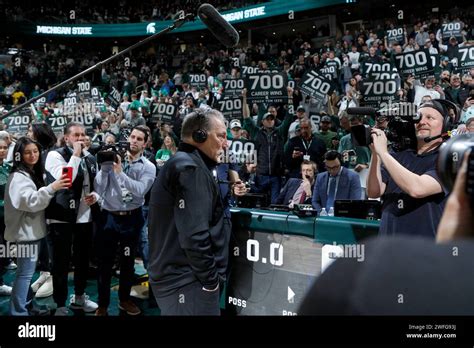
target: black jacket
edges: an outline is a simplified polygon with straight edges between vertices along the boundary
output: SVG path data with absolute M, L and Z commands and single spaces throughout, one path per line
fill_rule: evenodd
M 149 264 L 148 271 L 151 284 L 155 286 L 153 291 L 158 291 L 160 296 L 166 296 L 182 286 L 198 281 L 207 288 L 215 288 L 219 282 L 224 281 L 228 258 L 228 245 L 230 236 L 225 234 L 223 227 L 224 213 L 218 185 L 211 171 L 215 168 L 216 164 L 193 146 L 182 142 L 178 151 L 161 169 L 151 191 L 149 218 Z
M 452 87 L 447 87 L 445 90 L 445 96 L 447 100 L 452 102 L 456 104 L 462 108 L 463 107 L 465 102 L 469 96 L 470 92 L 470 88 L 461 86 L 458 91 L 457 96 L 454 92 Z
M 257 175 L 266 175 L 279 176 L 283 175 L 283 147 L 285 142 L 285 138 L 281 136 L 276 128 L 268 132 L 262 127 L 258 132 L 255 139 L 257 155 Z
M 378 237 L 363 241 L 364 251 L 361 255 L 363 260 L 353 256 L 342 257 L 337 260 L 322 273 L 308 291 L 298 311 L 298 315 L 326 315 L 415 316 L 474 316 L 474 302 L 471 297 L 474 290 L 474 271 L 472 265 L 472 256 L 474 252 L 474 242 L 470 239 L 460 239 L 447 243 L 437 244 L 425 238 L 411 236 L 407 237 Z M 453 274 L 463 275 L 454 282 L 452 280 Z
M 45 212 L 46 218 L 71 223 L 76 223 L 83 188 L 84 174 L 80 168 L 71 188 L 57 191 L 54 196 Z M 84 161 L 89 175 L 90 183 L 90 192 L 94 191 L 94 180 L 97 173 L 97 163 L 95 157 L 90 154 L 84 157 Z M 67 147 L 63 147 L 55 150 L 63 157 L 66 162 L 68 162 L 72 156 L 72 151 Z M 100 212 L 99 204 L 95 203 L 91 207 L 93 218 L 98 216 Z M 50 173 L 46 171 L 47 183 L 50 184 L 56 180 Z
M 290 172 L 290 177 L 299 178 L 301 177 L 301 164 L 305 157 L 293 158 L 292 155 L 294 150 L 297 146 L 300 151 L 304 153 L 304 155 L 309 155 L 311 160 L 317 164 L 318 173 L 319 172 L 325 171 L 323 160 L 324 155 L 326 151 L 326 145 L 322 140 L 318 138 L 313 135 L 311 141 L 308 143 L 304 142 L 303 138 L 300 136 L 294 137 L 290 139 L 286 148 L 285 155 L 285 159 L 286 165 Z

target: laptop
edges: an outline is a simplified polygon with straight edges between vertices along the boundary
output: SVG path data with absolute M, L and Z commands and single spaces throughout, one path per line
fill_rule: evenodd
M 267 207 L 269 204 L 267 195 L 263 194 L 248 193 L 244 195 L 237 197 L 237 206 L 243 208 L 260 208 Z
M 334 216 L 352 218 L 372 220 L 379 220 L 381 217 L 381 202 L 377 200 L 336 200 L 334 208 Z

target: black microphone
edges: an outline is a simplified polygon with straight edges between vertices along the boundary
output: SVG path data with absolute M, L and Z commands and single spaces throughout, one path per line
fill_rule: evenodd
M 376 109 L 369 107 L 350 107 L 348 108 L 347 109 L 347 113 L 351 115 L 370 115 L 375 116 L 377 113 Z
M 441 138 L 446 139 L 450 137 L 450 134 L 447 132 L 437 135 L 438 136 L 427 137 L 422 140 L 427 143 L 428 143 L 439 138 Z
M 198 15 L 202 21 L 216 38 L 226 47 L 233 47 L 237 45 L 239 41 L 239 35 L 235 28 L 221 16 L 218 12 L 212 5 L 205 3 L 200 6 L 198 10 Z

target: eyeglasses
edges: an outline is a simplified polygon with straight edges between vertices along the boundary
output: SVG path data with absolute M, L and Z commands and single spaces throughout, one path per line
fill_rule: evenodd
M 325 166 L 327 170 L 332 170 L 330 171 L 334 170 L 338 170 L 341 166 L 342 165 L 330 166 L 325 165 Z

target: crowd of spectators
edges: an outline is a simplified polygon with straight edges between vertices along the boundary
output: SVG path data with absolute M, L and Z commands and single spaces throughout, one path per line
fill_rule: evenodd
M 365 199 L 366 177 L 372 154 L 368 146 L 357 146 L 352 142 L 351 127 L 366 124 L 385 131 L 389 120 L 384 115 L 375 119 L 361 115 L 348 115 L 346 109 L 351 106 L 363 106 L 361 83 L 365 80 L 364 63 L 393 63 L 396 54 L 426 49 L 439 58 L 433 74 L 423 79 L 398 75 L 399 88 L 395 93 L 397 100 L 419 104 L 430 99 L 445 99 L 458 106 L 459 116 L 456 133 L 474 132 L 474 68 L 460 73 L 457 54 L 460 47 L 470 47 L 473 43 L 471 19 L 454 13 L 449 16 L 426 15 L 403 25 L 393 19 L 387 20 L 384 26 L 366 24 L 358 30 L 340 30 L 335 38 L 328 37 L 319 46 L 303 32 L 287 38 L 265 39 L 250 46 L 241 45 L 234 49 L 211 49 L 199 44 L 158 46 L 134 51 L 130 56 L 108 64 L 86 79 L 101 92 L 93 101 L 94 107 L 88 114 L 94 119 L 85 136 L 81 124 L 71 124 L 76 132 L 49 134 L 48 151 L 74 149 L 79 166 L 81 148 L 79 142 L 84 142 L 91 164 L 95 168 L 95 154 L 105 145 L 119 145 L 126 141 L 135 144 L 134 160 L 142 155 L 148 160 L 135 161 L 134 175 L 140 189 L 140 201 L 128 195 L 129 200 L 115 204 L 129 203 L 132 207 L 147 205 L 146 191 L 151 187 L 154 171 L 158 171 L 176 152 L 180 142 L 182 124 L 185 117 L 197 108 L 216 108 L 223 97 L 223 80 L 241 78 L 245 67 L 254 67 L 262 71 L 280 71 L 295 84 L 287 86 L 283 103 L 253 103 L 248 87 L 241 90 L 242 112 L 228 120 L 227 137 L 229 143 L 239 140 L 254 142 L 257 160 L 232 167 L 253 193 L 267 194 L 269 203 L 292 205 L 299 203 L 312 204 L 317 211 L 331 210 L 336 199 Z M 22 103 L 107 57 L 107 53 L 94 50 L 78 50 L 62 45 L 50 44 L 43 51 L 24 53 L 0 65 L 0 113 Z M 76 22 L 113 23 L 119 21 L 130 21 L 170 19 L 178 8 L 196 8 L 194 1 L 135 3 L 120 0 L 116 8 L 77 6 Z M 38 152 L 42 149 L 26 140 L 25 135 L 40 141 L 38 134 L 34 135 L 38 124 L 46 123 L 63 112 L 66 98 L 76 97 L 77 106 L 92 102 L 81 97 L 74 84 L 67 88 L 49 93 L 43 102 L 35 103 L 31 125 L 22 135 L 13 132 L 6 121 L 2 126 L 0 145 L 0 165 L 11 162 L 16 139 Z M 333 93 L 320 98 L 306 95 L 299 89 L 299 83 L 307 72 L 333 67 Z M 443 39 L 440 32 L 441 24 L 450 21 L 462 22 L 461 36 Z M 155 107 L 163 103 L 174 104 L 177 110 L 169 121 L 157 120 L 154 116 Z M 81 290 L 70 303 L 89 312 L 98 308 Z M 10 5 L 3 8 L 3 15 L 17 21 L 32 18 L 28 12 Z M 45 18 L 61 17 L 44 3 L 38 4 L 32 2 L 31 13 L 43 13 Z M 147 232 L 146 225 L 140 232 L 141 242 L 133 245 L 133 249 L 139 249 L 146 268 Z M 113 255 L 108 255 L 107 262 L 102 288 L 109 291 Z M 389 42 L 385 30 L 403 27 L 401 42 Z M 141 313 L 129 300 L 128 292 L 121 297 L 121 306 L 134 315 Z M 222 10 L 248 5 L 248 1 L 218 2 Z M 144 162 L 148 167 L 147 185 L 141 187 L 139 178 Z M 193 84 L 191 74 L 205 74 L 204 85 Z M 101 178 L 122 171 L 120 165 L 101 173 Z M 67 272 L 66 261 L 56 277 L 57 284 Z M 91 206 L 100 201 L 94 194 L 86 192 Z M 0 282 L 0 294 L 11 293 L 11 288 Z M 37 176 L 41 181 L 44 164 L 38 158 L 34 165 L 42 169 Z M 56 179 L 60 180 L 60 168 L 68 162 L 59 158 Z M 127 277 L 132 278 L 133 262 L 127 260 Z M 103 293 L 102 306 L 108 307 L 108 295 Z M 68 6 L 58 6 L 66 17 Z M 121 99 L 113 103 L 114 90 Z M 29 284 L 25 283 L 23 297 L 28 291 Z M 65 306 L 66 296 L 61 297 L 61 306 Z M 35 264 L 30 264 L 29 270 L 32 275 Z M 43 190 L 52 196 L 52 188 Z M 105 196 L 113 191 L 102 189 Z M 35 185 L 31 182 L 31 189 L 36 193 Z M 84 182 L 92 180 L 86 174 Z M 90 215 L 84 222 L 91 222 Z M 230 202 L 230 194 L 224 198 Z
M 455 13 L 449 16 L 438 16 L 429 15 L 415 19 L 413 23 L 403 25 L 404 33 L 400 43 L 388 42 L 385 30 L 402 26 L 394 20 L 387 20 L 385 27 L 378 25 L 367 25 L 355 31 L 340 31 L 336 38 L 328 38 L 318 47 L 308 37 L 301 33 L 285 39 L 266 39 L 248 47 L 242 45 L 235 49 L 211 50 L 202 45 L 164 46 L 134 51 L 127 60 L 119 59 L 107 65 L 89 78 L 93 86 L 98 86 L 104 96 L 114 88 L 120 92 L 122 98 L 120 107 L 116 108 L 106 103 L 95 112 L 95 134 L 91 134 L 92 142 L 105 142 L 108 134 L 113 135 L 107 139 L 120 141 L 122 130 L 140 124 L 147 124 L 154 133 L 149 149 L 154 153 L 161 149 L 164 137 L 169 133 L 176 146 L 179 142 L 180 125 L 184 117 L 194 109 L 204 104 L 213 107 L 222 96 L 222 80 L 242 77 L 242 67 L 249 66 L 285 72 L 290 80 L 295 81 L 295 87 L 291 89 L 292 109 L 285 104 L 267 105 L 249 105 L 249 112 L 256 124 L 252 124 L 245 119 L 245 109 L 239 120 L 249 139 L 256 140 L 252 126 L 261 127 L 266 113 L 273 113 L 277 127 L 281 124 L 287 125 L 285 120 L 288 113 L 292 124 L 282 132 L 281 167 L 285 169 L 281 174 L 286 177 L 298 177 L 302 158 L 310 159 L 317 164 L 317 171 L 324 171 L 324 153 L 328 150 L 337 150 L 343 154 L 345 166 L 359 173 L 367 168 L 371 155 L 368 148 L 353 146 L 348 135 L 351 125 L 366 123 L 386 127 L 384 120 L 348 116 L 344 111 L 347 107 L 363 105 L 360 84 L 365 78 L 362 68 L 365 62 L 377 63 L 394 62 L 394 54 L 426 48 L 433 54 L 439 54 L 439 65 L 435 67 L 435 75 L 422 80 L 402 76 L 397 94 L 399 100 L 418 104 L 427 98 L 448 99 L 459 106 L 462 124 L 474 115 L 472 93 L 474 69 L 462 74 L 456 68 L 455 60 L 457 47 L 469 47 L 472 43 L 472 32 L 470 20 Z M 50 45 L 45 51 L 32 53 L 21 65 L 9 64 L 1 65 L 0 97 L 4 106 L 15 105 L 78 73 L 106 57 L 106 53 L 73 50 L 64 45 Z M 333 79 L 335 92 L 321 100 L 302 94 L 297 85 L 307 71 L 322 69 L 335 66 L 336 73 Z M 153 104 L 172 102 L 180 107 L 171 124 L 162 124 L 152 117 Z M 321 140 L 323 145 L 316 151 L 316 142 L 310 143 L 314 147 L 305 151 L 291 139 L 305 132 L 306 119 L 310 119 L 310 134 Z M 64 90 L 47 95 L 45 108 L 39 111 L 40 119 L 55 112 L 70 90 Z M 442 22 L 459 21 L 463 26 L 462 37 L 442 40 L 440 30 Z M 200 88 L 191 83 L 189 74 L 206 73 L 206 87 Z M 295 162 L 293 151 L 296 147 L 298 155 Z M 467 126 L 460 126 L 460 132 L 466 131 Z M 234 137 L 229 126 L 229 140 Z M 273 192 L 273 201 L 278 193 Z M 309 136 L 304 143 L 311 142 Z
M 237 0 L 229 1 L 217 0 L 213 1 L 187 0 L 172 1 L 154 0 L 142 3 L 125 0 L 121 0 L 117 1 L 116 6 L 109 6 L 100 4 L 90 1 L 70 2 L 70 1 L 61 0 L 59 1 L 44 1 L 40 3 L 33 1 L 23 1 L 22 4 L 12 1 L 4 1 L 0 10 L 0 16 L 10 21 L 17 22 L 41 22 L 53 24 L 88 24 L 86 23 L 105 24 L 173 20 L 177 16 L 179 11 L 183 10 L 187 13 L 192 13 L 196 11 L 200 4 L 205 2 L 210 3 L 220 11 L 225 11 L 252 5 L 262 2 L 261 0 Z

